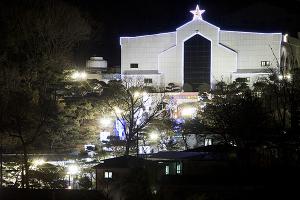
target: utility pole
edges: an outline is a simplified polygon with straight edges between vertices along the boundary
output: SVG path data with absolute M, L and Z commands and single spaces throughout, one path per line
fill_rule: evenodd
M 136 154 L 138 158 L 139 155 L 139 135 L 137 131 L 137 136 L 136 149 L 137 147 Z
M 3 179 L 3 148 L 2 133 L 0 136 L 0 141 L 1 139 L 0 144 L 0 189 L 2 189 Z

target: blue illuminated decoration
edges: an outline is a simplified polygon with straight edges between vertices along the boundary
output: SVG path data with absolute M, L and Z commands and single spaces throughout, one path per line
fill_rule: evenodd
M 175 120 L 176 124 L 182 124 L 186 121 L 182 118 L 179 118 Z
M 181 137 L 182 133 L 182 124 L 184 124 L 185 120 L 181 118 L 182 119 L 177 119 L 173 121 L 172 128 L 175 134 L 175 137 Z
M 114 124 L 114 129 L 115 135 L 119 137 L 120 139 L 124 139 L 125 137 L 125 132 L 126 124 L 125 120 L 121 120 L 123 119 L 119 120 L 117 119 Z M 123 125 L 124 123 L 124 127 Z

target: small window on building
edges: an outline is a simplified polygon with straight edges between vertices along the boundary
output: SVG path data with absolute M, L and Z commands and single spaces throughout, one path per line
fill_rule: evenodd
M 260 98 L 261 96 L 262 98 L 262 92 L 260 91 L 256 91 L 258 92 L 254 92 L 254 94 L 255 96 Z
M 131 63 L 130 66 L 130 68 L 138 68 L 138 64 L 136 63 Z
M 212 139 L 210 138 L 205 138 L 204 145 L 207 146 L 212 145 Z
M 266 67 L 266 66 L 270 66 L 271 64 L 271 62 L 269 61 L 261 61 L 261 66 Z
M 110 171 L 105 171 L 104 174 L 104 178 L 107 179 L 112 179 L 112 172 Z
M 241 83 L 245 83 L 250 82 L 250 77 L 242 77 L 244 78 L 238 77 L 240 78 L 236 78 L 236 82 Z
M 152 83 L 152 79 L 150 78 L 145 78 L 144 81 L 145 84 L 151 84 Z
M 178 162 L 176 164 L 176 174 L 182 174 L 182 163 Z
M 170 171 L 169 172 L 170 168 L 169 165 L 166 165 L 165 168 L 165 174 L 168 175 L 169 175 Z
M 233 140 L 228 143 L 233 146 L 237 146 L 235 141 Z

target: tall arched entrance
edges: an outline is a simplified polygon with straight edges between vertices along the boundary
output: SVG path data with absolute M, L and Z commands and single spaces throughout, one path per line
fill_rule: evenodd
M 195 35 L 184 42 L 184 84 L 187 85 L 191 85 L 193 89 L 193 91 L 197 91 L 197 88 L 201 85 L 206 84 L 210 85 L 211 61 L 211 42 L 207 39 L 198 34 Z

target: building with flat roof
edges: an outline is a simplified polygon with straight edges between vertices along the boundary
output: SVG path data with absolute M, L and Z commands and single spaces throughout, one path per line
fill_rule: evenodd
M 261 77 L 265 77 L 269 75 L 271 70 L 279 71 L 278 60 L 280 60 L 283 35 L 282 33 L 268 33 L 246 32 L 222 30 L 218 27 L 204 20 L 202 16 L 205 10 L 201 10 L 197 4 L 196 9 L 192 11 L 193 19 L 172 32 L 132 37 L 120 37 L 121 53 L 121 73 L 123 77 L 135 78 L 140 80 L 143 79 L 145 84 L 150 85 L 164 87 L 170 83 L 174 83 L 180 86 L 189 85 L 196 91 L 199 86 L 203 84 L 209 84 L 212 88 L 217 81 L 233 82 L 238 78 L 252 85 L 251 84 Z

